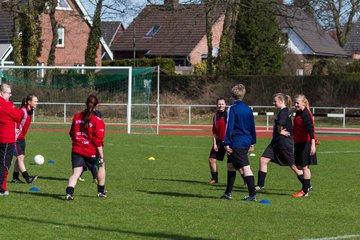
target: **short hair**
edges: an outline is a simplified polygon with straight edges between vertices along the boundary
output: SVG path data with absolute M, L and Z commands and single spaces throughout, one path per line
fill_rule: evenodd
M 11 86 L 5 83 L 4 83 L 0 85 L 0 91 L 2 92 L 6 92 L 10 90 L 11 88 Z
M 232 97 L 237 100 L 242 100 L 244 97 L 246 93 L 246 89 L 244 85 L 242 84 L 239 84 L 235 85 L 232 89 Z
M 220 97 L 216 99 L 216 103 L 217 105 L 218 101 L 223 100 L 226 104 L 226 101 L 224 97 Z

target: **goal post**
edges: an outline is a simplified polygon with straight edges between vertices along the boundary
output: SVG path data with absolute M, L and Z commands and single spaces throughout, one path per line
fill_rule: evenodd
M 135 68 L 128 66 L 123 67 L 113 66 L 98 67 L 74 66 L 0 66 L 0 83 L 7 83 L 11 85 L 13 89 L 13 95 L 10 101 L 20 102 L 23 97 L 31 93 L 39 97 L 39 105 L 36 113 L 37 117 L 37 121 L 46 122 L 56 122 L 66 118 L 83 109 L 85 100 L 88 95 L 94 94 L 99 98 L 100 104 L 100 109 L 103 113 L 104 121 L 113 125 L 123 126 L 124 132 L 129 133 L 159 133 L 159 113 L 158 109 L 159 99 L 159 67 Z M 157 71 L 157 75 L 153 74 Z

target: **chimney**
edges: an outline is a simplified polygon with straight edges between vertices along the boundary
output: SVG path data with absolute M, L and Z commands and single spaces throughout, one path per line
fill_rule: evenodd
M 179 5 L 179 0 L 164 0 L 164 6 L 166 9 L 173 10 L 177 9 Z

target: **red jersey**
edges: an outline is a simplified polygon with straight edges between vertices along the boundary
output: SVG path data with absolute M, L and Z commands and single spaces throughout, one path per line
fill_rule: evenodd
M 305 142 L 312 140 L 310 139 L 315 139 L 314 120 L 314 118 L 311 112 L 308 108 L 306 108 L 302 111 L 297 111 L 296 114 L 294 121 L 293 128 L 293 133 L 294 143 Z
M 103 141 L 105 134 L 105 125 L 102 119 L 91 114 L 89 124 L 89 126 L 86 130 L 83 118 L 83 112 L 74 115 L 71 128 L 69 134 L 72 140 L 72 151 L 86 157 L 95 157 L 97 154 L 97 147 L 103 146 Z
M 24 112 L 18 109 L 14 106 L 13 102 L 5 100 L 3 97 L 0 97 L 0 113 L 1 111 L 0 118 L 0 143 L 14 143 L 16 142 L 15 133 L 15 124 L 20 122 L 20 121 L 24 114 Z
M 226 121 L 227 115 L 226 111 L 222 112 L 217 112 L 214 114 L 213 123 L 212 133 L 216 136 L 216 140 L 219 141 L 224 141 L 225 137 L 226 127 Z
M 19 125 L 18 123 L 16 127 L 18 130 L 17 135 L 17 139 L 22 140 L 24 139 L 27 132 L 31 123 L 32 117 L 32 111 L 28 111 L 27 107 L 25 106 L 24 106 L 20 108 L 24 113 L 24 115 L 21 120 Z

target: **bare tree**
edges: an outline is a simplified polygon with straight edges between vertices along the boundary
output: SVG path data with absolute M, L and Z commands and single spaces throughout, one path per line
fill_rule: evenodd
M 355 20 L 359 17 L 360 5 L 360 0 L 298 0 L 294 0 L 292 3 L 296 6 L 302 6 L 308 9 L 312 9 L 315 17 L 324 28 L 326 30 L 335 30 L 338 41 L 340 46 L 344 46 L 349 36 L 352 27 Z

